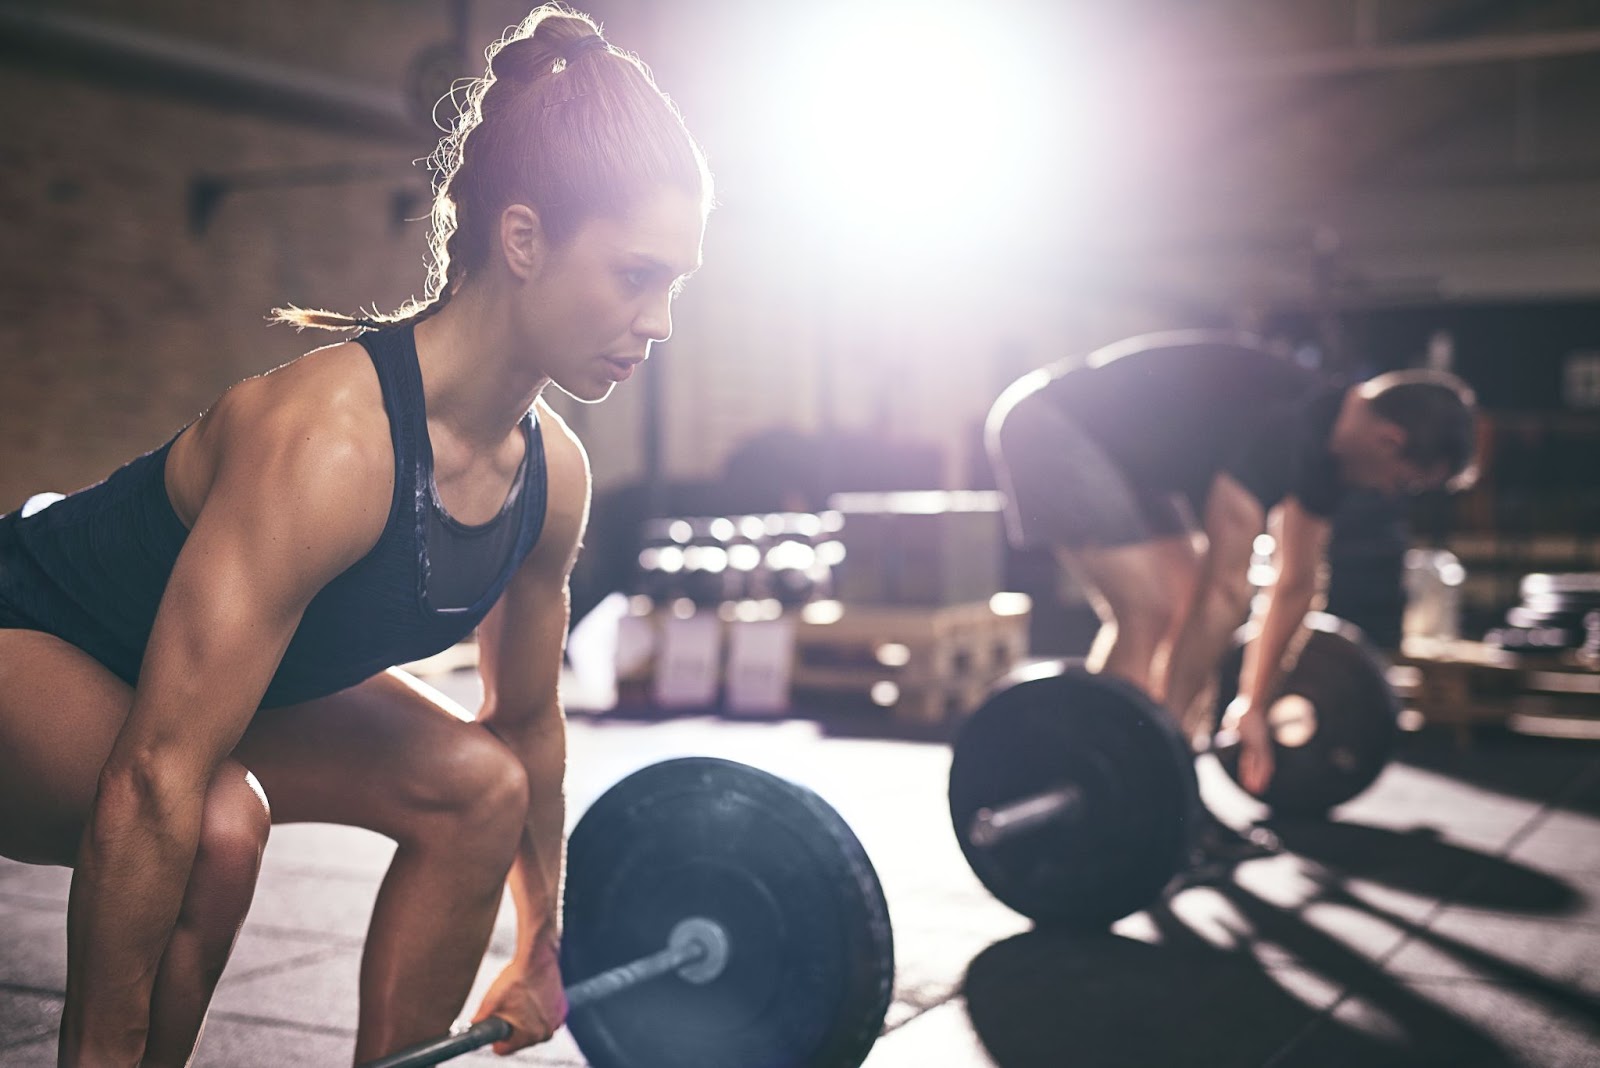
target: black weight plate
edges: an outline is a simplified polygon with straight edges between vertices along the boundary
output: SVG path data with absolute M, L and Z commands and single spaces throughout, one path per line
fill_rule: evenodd
M 1192 758 L 1178 731 L 1162 711 L 1132 686 L 1060 664 L 1024 671 L 1001 683 L 961 728 L 954 747 L 949 788 L 951 816 L 962 851 L 982 883 L 1003 903 L 1036 921 L 1078 927 L 1102 927 L 1151 903 L 1186 860 L 1191 816 L 1199 810 Z M 1067 783 L 1082 790 L 1081 816 L 1036 827 L 987 847 L 973 846 L 967 835 L 976 814 Z
M 1268 714 L 1274 725 L 1274 776 L 1260 799 L 1281 815 L 1319 816 L 1370 787 L 1390 759 L 1398 738 L 1398 702 L 1379 659 L 1367 646 L 1357 627 L 1320 612 L 1306 616 L 1311 633 L 1296 665 L 1281 684 Z M 1245 645 L 1238 643 L 1221 665 L 1215 714 L 1217 723 L 1236 693 Z M 1225 770 L 1238 781 L 1238 748 L 1228 746 L 1217 751 Z
M 728 964 L 721 976 L 701 986 L 667 975 L 573 1012 L 568 1027 L 595 1068 L 852 1068 L 863 1061 L 882 1027 L 893 984 L 893 949 L 887 909 L 877 878 L 862 847 L 837 813 L 809 790 L 748 766 L 711 758 L 686 758 L 649 766 L 614 785 L 586 813 L 569 838 L 564 908 L 563 977 L 568 983 L 662 949 L 677 922 L 696 915 L 721 924 L 731 942 Z

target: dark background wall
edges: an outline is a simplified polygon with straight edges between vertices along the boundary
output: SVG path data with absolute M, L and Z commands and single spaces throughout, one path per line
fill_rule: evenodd
M 830 60 L 834 43 L 885 40 L 905 51 L 920 25 L 951 18 L 951 4 L 602 0 L 591 6 L 615 42 L 645 54 L 708 148 L 723 196 L 707 236 L 706 267 L 679 304 L 677 336 L 646 369 L 660 397 L 659 435 L 648 434 L 641 381 L 595 410 L 564 406 L 587 441 L 602 488 L 654 470 L 676 478 L 713 478 L 739 443 L 767 429 L 869 431 L 939 449 L 946 486 L 969 480 L 974 428 L 1000 385 L 1025 369 L 1137 332 L 1205 323 L 1251 325 L 1292 318 L 1348 365 L 1389 366 L 1421 360 L 1435 331 L 1449 331 L 1460 366 L 1495 409 L 1548 404 L 1570 352 L 1600 347 L 1600 8 L 1576 1 L 1142 0 L 1106 8 L 1008 0 L 954 17 L 971 42 L 970 59 L 923 72 L 929 95 L 956 100 L 1002 75 L 1033 78 L 1004 104 L 1029 118 L 1022 184 L 997 164 L 972 195 L 946 197 L 908 227 L 878 240 L 844 210 L 807 213 L 807 166 L 854 180 L 856 161 L 804 142 L 787 115 L 871 63 Z M 170 436 L 228 384 L 333 338 L 264 325 L 275 303 L 391 307 L 421 288 L 429 135 L 409 119 L 408 84 L 421 51 L 448 45 L 475 71 L 484 45 L 527 9 L 501 0 L 359 0 L 238 5 L 170 0 L 3 2 L 0 15 L 36 12 L 221 54 L 240 71 L 261 63 L 364 104 L 319 108 L 188 83 L 35 42 L 0 17 L 0 509 L 41 488 L 73 489 Z M 227 190 L 197 228 L 193 192 L 219 179 Z M 950 152 L 975 144 L 971 123 L 950 123 Z

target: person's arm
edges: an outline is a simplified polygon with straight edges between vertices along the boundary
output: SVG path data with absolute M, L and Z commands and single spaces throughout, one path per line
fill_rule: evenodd
M 559 914 L 564 847 L 565 724 L 559 697 L 559 680 L 570 609 L 569 579 L 589 513 L 590 479 L 587 459 L 578 441 L 553 412 L 541 406 L 542 436 L 545 443 L 548 476 L 547 513 L 539 541 L 478 630 L 484 702 L 478 718 L 510 748 L 526 769 L 530 790 L 529 812 L 508 883 L 518 916 L 513 958 L 479 1006 L 477 1019 L 499 1014 L 514 1026 L 512 1038 L 494 1046 L 502 1054 L 548 1038 L 564 1015 L 558 964 Z
M 1202 558 L 1190 610 L 1169 657 L 1164 685 L 1158 697 L 1181 720 L 1195 699 L 1207 687 L 1216 664 L 1234 631 L 1245 620 L 1252 591 L 1247 577 L 1254 538 L 1264 529 L 1265 511 L 1257 498 L 1232 476 L 1221 472 L 1215 479 L 1207 500 L 1203 524 L 1209 546 Z
M 371 491 L 377 476 L 372 452 L 343 433 L 282 410 L 239 415 L 240 404 L 223 398 L 204 429 L 216 460 L 208 491 L 171 575 L 155 618 L 129 713 L 104 766 L 80 846 L 69 902 L 69 974 L 61 1037 L 61 1065 L 138 1065 L 146 1042 L 153 980 L 174 927 L 196 851 L 204 802 L 213 774 L 247 727 L 311 596 L 375 542 L 387 509 L 388 493 Z
M 1293 496 L 1274 510 L 1274 530 L 1278 559 L 1277 577 L 1273 585 L 1265 590 L 1266 605 L 1258 635 L 1246 650 L 1236 702 L 1240 710 L 1256 707 L 1274 691 L 1281 677 L 1283 664 L 1319 591 L 1321 567 L 1332 523 L 1307 511 Z

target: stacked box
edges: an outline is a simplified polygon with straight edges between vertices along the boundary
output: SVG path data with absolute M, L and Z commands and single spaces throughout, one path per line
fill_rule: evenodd
M 991 685 L 1027 655 L 1030 600 L 1022 594 L 1000 594 L 984 601 L 930 608 L 819 603 L 803 612 L 795 640 L 795 663 L 792 680 L 798 703 L 819 704 L 838 698 L 867 698 L 899 720 L 928 725 L 948 722 L 969 713 L 981 702 Z
M 835 570 L 835 595 L 846 604 L 920 606 L 939 606 L 984 602 L 1001 588 L 1004 559 L 1004 532 L 1001 495 L 990 491 L 929 491 L 836 494 L 829 506 L 841 514 L 844 555 Z

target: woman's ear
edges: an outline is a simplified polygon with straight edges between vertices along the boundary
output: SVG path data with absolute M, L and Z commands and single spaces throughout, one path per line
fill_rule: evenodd
M 542 267 L 547 251 L 547 244 L 539 216 L 532 208 L 521 204 L 512 204 L 504 209 L 500 217 L 500 247 L 507 266 L 514 277 L 523 280 L 537 275 Z

